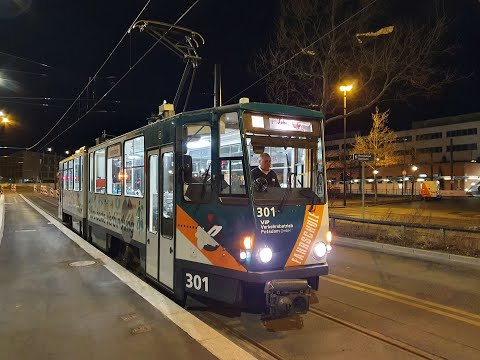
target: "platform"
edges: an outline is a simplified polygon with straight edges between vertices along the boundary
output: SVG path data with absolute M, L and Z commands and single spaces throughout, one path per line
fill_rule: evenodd
M 197 359 L 233 358 L 244 359 L 252 358 L 249 354 L 181 308 L 149 285 L 134 276 L 47 214 L 35 209 L 20 195 L 7 193 L 3 200 L 5 209 L 3 238 L 0 243 L 0 359 L 117 359 Z M 78 261 L 95 261 L 92 265 L 86 265 Z

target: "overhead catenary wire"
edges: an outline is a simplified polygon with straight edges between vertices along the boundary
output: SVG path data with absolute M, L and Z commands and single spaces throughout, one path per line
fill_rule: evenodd
M 42 63 L 26 58 L 15 55 L 8 53 L 0 51 L 0 55 L 2 55 L 14 58 L 27 62 L 42 66 L 43 67 L 51 68 L 53 69 L 55 67 Z
M 80 117 L 64 130 L 44 145 L 45 147 L 51 143 L 75 125 L 80 121 L 94 109 L 122 80 L 135 68 L 137 64 L 141 62 L 153 49 L 166 35 L 169 32 L 167 31 L 164 36 L 160 38 L 135 62 L 115 84 L 113 84 L 111 88 L 96 102 L 92 106 L 92 107 L 87 110 L 87 112 Z M 188 8 L 176 21 L 173 25 L 176 25 L 195 5 L 201 0 L 198 0 Z M 27 150 L 29 150 L 37 145 L 40 141 L 38 143 Z M 47 134 L 42 140 L 49 135 Z
M 352 19 L 360 14 L 371 6 L 379 0 L 374 0 L 368 4 L 364 7 L 340 23 L 313 42 L 293 55 L 288 59 L 260 78 L 244 89 L 237 93 L 225 102 L 224 104 L 227 104 L 234 99 L 257 84 L 262 81 L 280 68 L 298 56 L 304 53 L 315 44 L 324 38 L 337 29 L 345 24 Z
M 79 94 L 75 100 L 48 132 L 38 141 L 33 145 L 26 149 L 31 150 L 41 143 L 60 123 L 66 116 L 80 98 L 85 91 L 91 83 L 100 72 L 109 60 L 120 45 L 129 32 L 129 30 L 131 27 L 138 19 L 143 13 L 146 8 L 150 4 L 151 0 L 148 0 L 145 5 L 136 17 L 132 23 L 132 24 L 124 34 L 110 53 L 106 59 L 97 71 L 94 76 L 90 78 L 87 84 Z

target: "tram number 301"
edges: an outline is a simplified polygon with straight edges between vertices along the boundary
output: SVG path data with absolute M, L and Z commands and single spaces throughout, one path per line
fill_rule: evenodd
M 193 275 L 190 273 L 186 273 L 186 288 L 190 289 L 193 288 L 196 290 L 200 291 L 209 292 L 209 280 L 207 276 L 203 277 L 199 275 Z
M 274 217 L 276 216 L 276 212 L 274 207 L 268 208 L 270 207 L 257 207 L 257 216 L 258 218 L 263 217 L 270 217 L 270 216 Z

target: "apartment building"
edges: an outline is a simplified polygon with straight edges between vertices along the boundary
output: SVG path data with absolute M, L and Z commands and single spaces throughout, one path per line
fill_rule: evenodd
M 397 138 L 397 149 L 396 153 L 399 157 L 399 164 L 376 170 L 380 171 L 377 177 L 381 179 L 400 179 L 406 172 L 407 180 L 412 177 L 427 179 L 437 179 L 445 181 L 445 188 L 465 189 L 473 182 L 480 180 L 480 113 L 474 113 L 415 122 L 410 130 L 395 131 Z M 326 135 L 326 158 L 330 165 L 328 176 L 330 180 L 340 180 L 343 166 L 343 134 Z M 347 168 L 353 179 L 360 176 L 358 170 L 358 162 L 347 160 Z M 347 134 L 346 144 L 347 154 L 351 155 L 354 141 L 354 133 Z M 367 179 L 372 177 L 371 171 L 366 173 Z M 414 165 L 418 168 L 415 172 L 411 169 Z

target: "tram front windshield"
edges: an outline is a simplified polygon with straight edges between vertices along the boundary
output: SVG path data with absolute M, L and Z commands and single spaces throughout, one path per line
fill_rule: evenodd
M 269 186 L 265 181 L 252 181 L 251 189 L 255 203 L 259 205 L 276 205 L 283 204 L 288 205 L 311 204 L 320 204 L 325 203 L 325 194 L 324 187 L 322 153 L 316 149 L 308 149 L 300 147 L 265 147 L 262 154 L 269 154 L 271 161 L 270 171 L 273 171 L 278 181 L 279 186 Z M 259 165 L 261 155 L 258 151 L 254 152 L 253 147 L 249 144 L 248 149 L 250 160 L 250 173 Z M 313 163 L 314 159 L 317 164 Z

